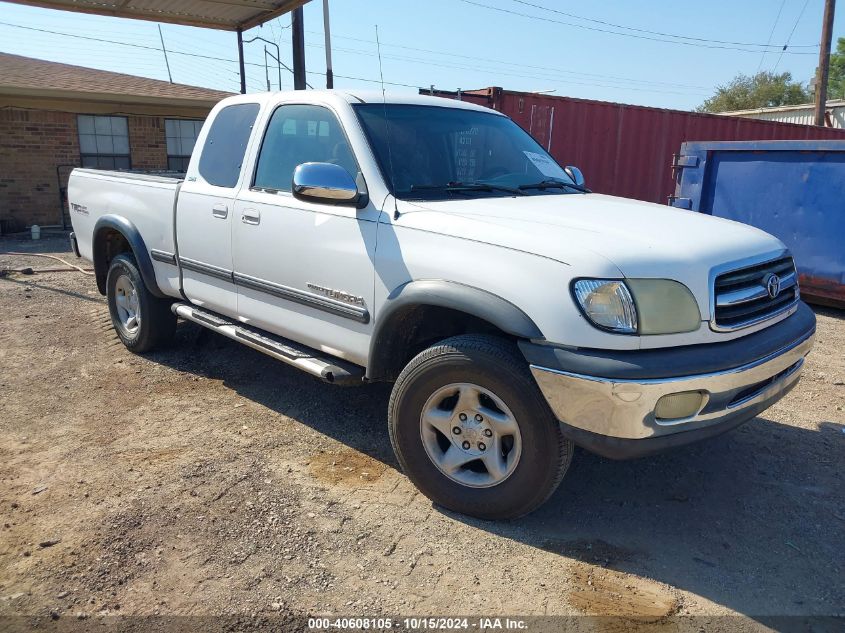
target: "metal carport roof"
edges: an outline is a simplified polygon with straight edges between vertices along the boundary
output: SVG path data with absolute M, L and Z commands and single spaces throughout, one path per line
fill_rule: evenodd
M 302 7 L 310 0 L 6 0 L 13 3 L 67 11 L 153 21 L 225 30 L 236 31 L 240 71 L 241 92 L 246 93 L 246 84 L 242 32 L 286 13 L 293 12 L 292 30 L 294 67 L 293 72 L 296 89 L 304 89 L 307 83 L 305 77 L 304 33 L 302 23 Z M 328 22 L 326 18 L 325 25 L 327 36 L 327 79 L 331 85 L 330 55 L 328 45 Z M 327 4 L 324 0 L 324 14 L 327 13 Z
M 186 25 L 234 31 L 250 29 L 304 5 L 309 0 L 105 0 L 9 0 L 15 3 L 62 10 Z

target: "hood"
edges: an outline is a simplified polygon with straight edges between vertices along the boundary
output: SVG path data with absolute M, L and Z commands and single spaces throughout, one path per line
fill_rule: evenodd
M 784 250 L 784 245 L 774 237 L 751 226 L 699 213 L 656 204 L 598 194 L 561 194 L 518 197 L 462 199 L 456 198 L 445 201 L 399 202 L 400 225 L 456 236 L 532 253 L 573 266 L 573 276 L 671 278 L 686 284 L 698 298 L 709 297 L 709 270 L 715 266 Z

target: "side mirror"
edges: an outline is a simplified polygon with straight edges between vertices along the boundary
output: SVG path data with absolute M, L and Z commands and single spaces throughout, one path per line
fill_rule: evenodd
M 336 205 L 343 205 L 360 207 L 366 204 L 366 193 L 359 190 L 355 180 L 343 167 L 329 163 L 310 162 L 298 165 L 293 173 L 292 184 L 292 193 L 297 199 L 312 202 Z
M 581 187 L 585 186 L 585 179 L 583 174 L 579 168 L 574 166 L 566 166 L 564 169 L 565 173 L 570 177 L 575 184 Z

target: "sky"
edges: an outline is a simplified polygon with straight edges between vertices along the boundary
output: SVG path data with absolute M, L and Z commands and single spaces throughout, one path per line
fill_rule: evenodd
M 790 71 L 795 79 L 807 82 L 816 70 L 824 0 L 710 0 L 696 3 L 673 0 L 608 0 L 590 3 L 561 0 L 329 0 L 335 88 L 378 88 L 380 73 L 375 31 L 378 26 L 385 89 L 413 93 L 418 87 L 466 90 L 494 86 L 523 91 L 548 91 L 552 94 L 669 108 L 692 109 L 738 73 L 753 74 L 759 70 Z M 157 23 L 64 12 L 0 2 L 0 51 L 165 80 L 169 80 Z M 161 28 L 174 82 L 237 92 L 239 87 L 235 33 L 165 24 Z M 308 82 L 315 88 L 326 87 L 322 0 L 313 0 L 304 9 Z M 257 35 L 279 43 L 282 62 L 291 67 L 290 16 L 284 16 L 245 33 L 245 40 Z M 248 92 L 266 91 L 263 42 L 246 43 Z M 845 8 L 840 7 L 834 27 L 834 39 L 845 34 Z M 282 68 L 281 88 L 292 89 L 292 73 Z M 271 59 L 272 90 L 278 89 L 278 71 Z

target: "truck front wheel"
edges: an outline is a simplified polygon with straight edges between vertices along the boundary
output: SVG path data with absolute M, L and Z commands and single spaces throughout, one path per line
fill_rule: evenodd
M 517 350 L 509 342 L 491 336 L 465 335 L 448 339 L 421 352 L 402 371 L 392 391 L 389 406 L 389 428 L 392 445 L 402 468 L 419 490 L 435 503 L 448 509 L 483 519 L 501 519 L 518 517 L 533 511 L 555 491 L 571 462 L 573 445 L 566 440 Z
M 170 310 L 170 302 L 157 297 L 150 293 L 143 281 L 134 258 L 131 254 L 121 253 L 111 261 L 107 277 L 107 300 L 113 327 L 126 348 L 135 353 L 142 353 L 150 351 L 167 343 L 172 339 L 176 325 L 176 317 Z

